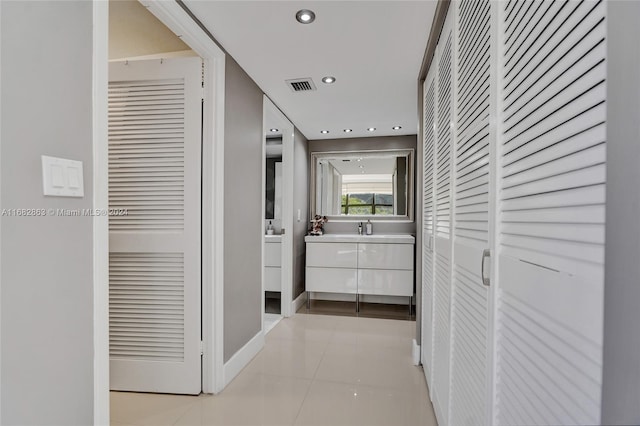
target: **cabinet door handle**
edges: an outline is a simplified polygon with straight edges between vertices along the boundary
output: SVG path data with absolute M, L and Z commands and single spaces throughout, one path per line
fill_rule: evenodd
M 490 249 L 484 249 L 482 254 L 481 265 L 481 273 L 482 281 L 483 285 L 488 286 L 490 286 L 490 276 L 485 276 L 485 267 L 486 259 L 490 259 L 491 255 L 490 253 Z

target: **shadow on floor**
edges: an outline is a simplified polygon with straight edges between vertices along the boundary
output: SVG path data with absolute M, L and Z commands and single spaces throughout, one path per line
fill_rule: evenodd
M 328 315 L 375 318 L 415 321 L 415 307 L 412 308 L 411 315 L 409 315 L 409 310 L 407 305 L 388 304 L 378 303 L 368 303 L 360 302 L 360 311 L 356 313 L 356 302 L 318 300 L 311 300 L 309 310 L 305 303 L 296 313 Z

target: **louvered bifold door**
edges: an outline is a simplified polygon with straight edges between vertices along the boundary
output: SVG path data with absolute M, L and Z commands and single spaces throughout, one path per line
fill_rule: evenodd
M 490 146 L 495 140 L 490 123 L 491 107 L 496 108 L 491 98 L 492 70 L 491 25 L 491 0 L 460 0 L 453 3 L 456 11 L 456 36 L 455 77 L 456 81 L 455 102 L 456 107 L 455 122 L 456 144 L 454 163 L 453 279 L 451 342 L 451 425 L 481 425 L 487 423 L 487 406 L 491 402 L 488 390 L 489 360 L 488 352 L 490 299 L 488 287 L 483 284 L 482 273 L 483 252 L 491 248 L 492 240 L 490 236 L 490 178 L 494 165 L 490 163 Z
M 435 161 L 434 154 L 436 134 L 436 80 L 437 66 L 435 57 L 423 86 L 423 189 L 423 206 L 422 231 L 423 235 L 422 260 L 422 286 L 421 361 L 428 386 L 432 390 L 433 362 L 433 335 L 434 271 L 434 228 L 435 224 L 434 213 L 435 202 L 434 185 L 434 179 Z
M 434 331 L 433 386 L 432 394 L 434 407 L 439 425 L 449 425 L 450 361 L 450 325 L 451 273 L 451 231 L 452 209 L 451 185 L 452 179 L 452 154 L 454 133 L 452 128 L 453 110 L 453 42 L 453 14 L 450 6 L 436 51 L 438 56 L 436 126 L 437 137 L 435 147 L 435 250 Z
M 502 425 L 579 424 L 600 424 L 600 412 L 602 363 L 605 184 L 605 1 L 511 1 L 501 3 L 502 73 L 502 133 L 499 157 L 501 170 L 500 187 L 500 291 L 497 338 L 497 423 Z
M 201 61 L 198 57 L 166 60 L 111 62 L 109 74 L 109 205 L 114 214 L 109 219 L 110 247 L 109 279 L 110 361 L 110 383 L 113 390 L 193 394 L 198 394 L 201 389 L 200 330 L 201 326 L 200 260 L 201 160 Z

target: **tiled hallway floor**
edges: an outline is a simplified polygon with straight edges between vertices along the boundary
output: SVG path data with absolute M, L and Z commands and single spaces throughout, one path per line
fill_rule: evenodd
M 340 425 L 431 426 L 436 424 L 422 369 L 411 364 L 411 344 L 415 329 L 415 322 L 380 319 L 297 314 L 293 317 L 281 320 L 266 337 L 266 346 L 221 394 L 213 396 L 204 394 L 198 397 L 112 392 L 111 397 L 111 425 L 318 425 L 329 426 Z

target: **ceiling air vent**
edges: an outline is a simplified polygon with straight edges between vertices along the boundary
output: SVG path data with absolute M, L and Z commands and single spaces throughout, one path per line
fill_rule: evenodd
M 311 78 L 300 78 L 298 79 L 286 80 L 287 85 L 295 92 L 310 91 L 315 91 L 316 87 Z

